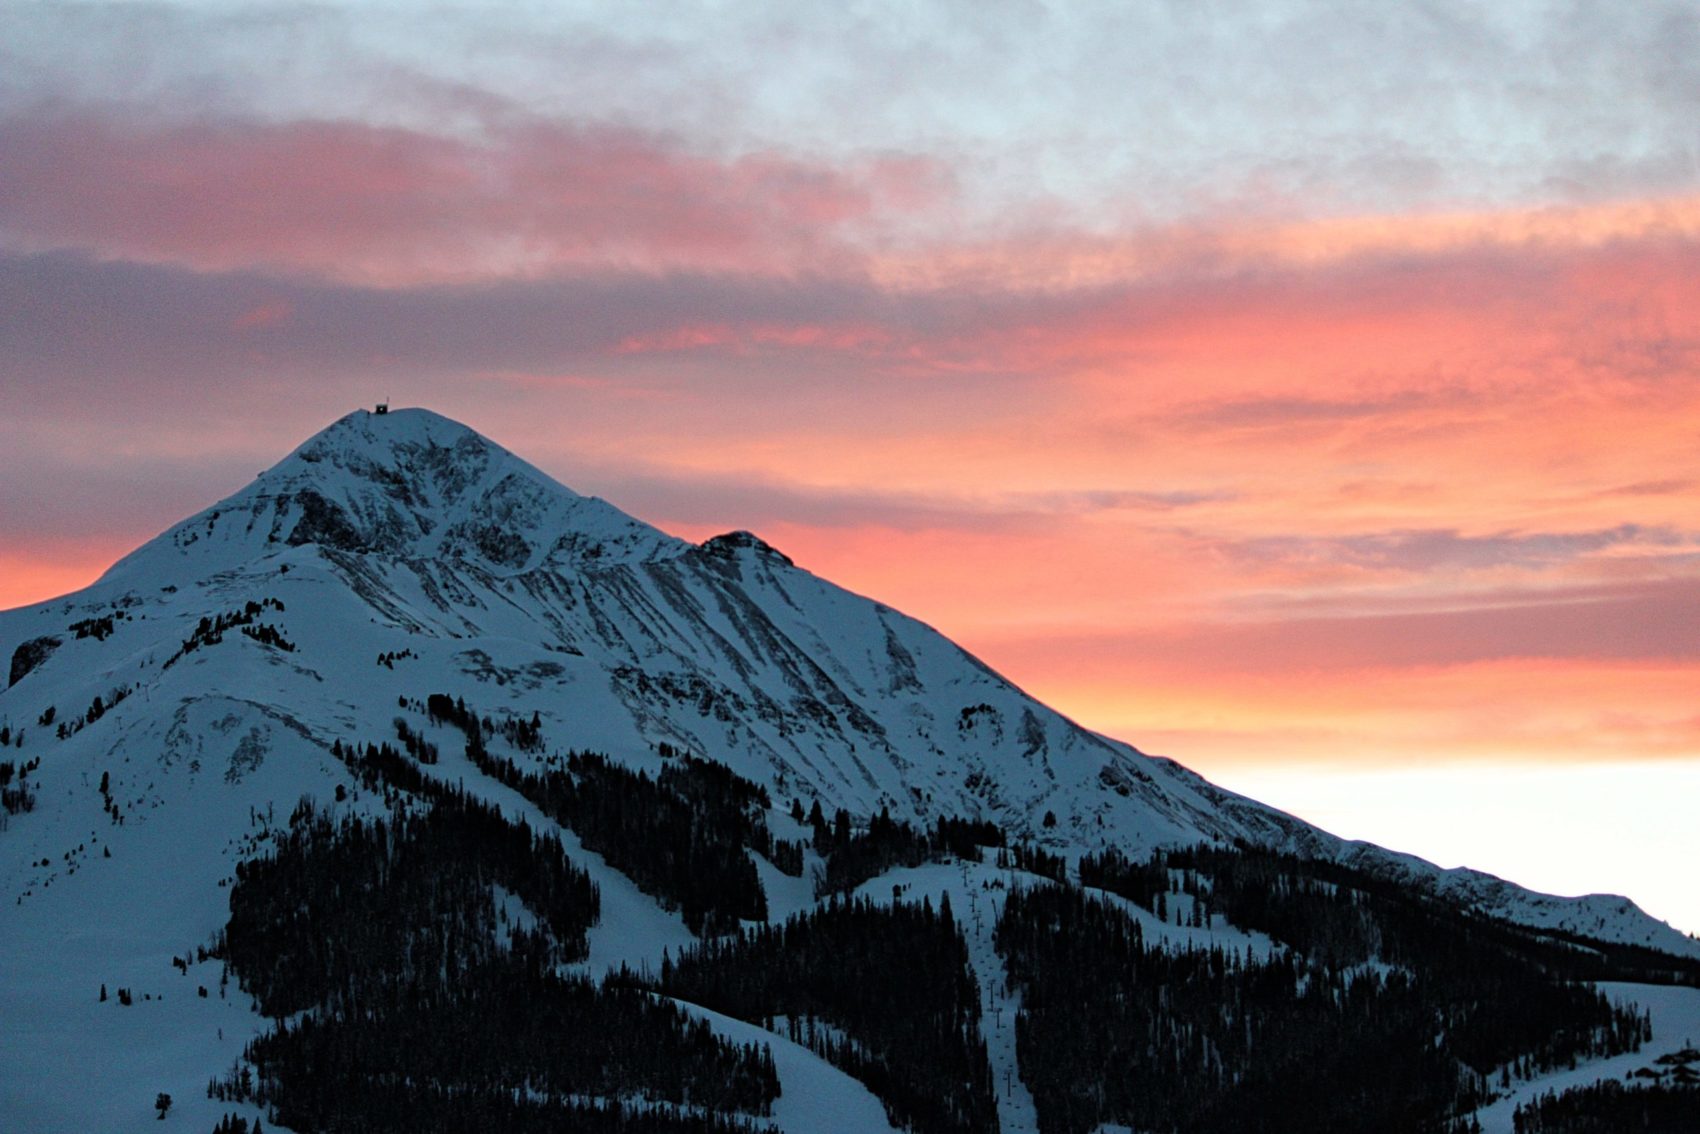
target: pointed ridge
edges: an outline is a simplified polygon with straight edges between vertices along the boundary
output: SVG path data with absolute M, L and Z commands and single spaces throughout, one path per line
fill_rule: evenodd
M 412 408 L 376 413 L 362 408 L 345 415 L 312 436 L 238 492 L 177 525 L 123 559 L 103 576 L 102 582 L 140 574 L 198 572 L 197 577 L 234 568 L 296 547 L 315 546 L 335 552 L 471 562 L 504 575 L 587 558 L 603 563 L 677 553 L 689 546 L 597 499 L 579 495 L 468 426 L 426 409 Z
M 302 443 L 274 469 L 287 464 L 292 458 L 303 457 L 310 461 L 334 454 L 352 452 L 381 453 L 414 446 L 449 448 L 466 445 L 507 452 L 471 427 L 430 410 L 414 407 L 388 410 L 380 414 L 360 408 L 341 417 Z

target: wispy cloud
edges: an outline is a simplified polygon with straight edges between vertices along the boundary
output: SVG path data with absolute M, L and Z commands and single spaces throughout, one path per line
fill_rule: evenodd
M 1579 558 L 1633 550 L 1686 558 L 1700 556 L 1700 532 L 1683 532 L 1664 526 L 1650 528 L 1628 522 L 1609 529 L 1592 531 L 1513 533 L 1473 536 L 1446 529 L 1382 532 L 1331 538 L 1304 536 L 1264 537 L 1231 546 L 1231 553 L 1257 560 L 1337 563 L 1402 573 L 1425 573 L 1440 570 L 1468 570 L 1511 566 L 1529 568 L 1572 563 Z
M 78 249 L 101 255 L 222 270 L 257 267 L 311 272 L 322 277 L 386 284 L 523 276 L 583 269 L 793 272 L 834 257 L 840 231 L 875 217 L 939 205 L 949 194 L 948 176 L 934 163 L 918 157 L 873 156 L 844 167 L 822 166 L 768 151 L 723 159 L 695 153 L 679 139 L 625 127 L 530 120 L 504 124 L 475 139 L 353 122 L 232 120 L 165 122 L 86 110 L 0 119 L 0 230 L 11 245 L 25 250 Z

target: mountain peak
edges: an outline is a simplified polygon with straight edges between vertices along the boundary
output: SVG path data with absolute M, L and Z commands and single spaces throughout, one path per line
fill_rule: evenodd
M 463 445 L 491 449 L 501 448 L 468 426 L 430 410 L 415 407 L 375 412 L 360 408 L 341 417 L 301 444 L 291 455 L 311 461 L 321 459 L 333 453 L 363 451 L 375 456 L 400 449 L 424 447 L 453 448 Z
M 547 564 L 583 559 L 648 558 L 681 550 L 686 545 L 594 498 L 579 495 L 464 424 L 423 408 L 376 412 L 356 409 L 320 431 L 237 493 L 181 523 L 115 565 L 106 578 L 126 576 L 162 558 L 178 574 L 186 557 L 203 573 L 226 570 L 272 553 L 311 544 L 327 551 L 464 562 L 498 574 L 515 574 Z

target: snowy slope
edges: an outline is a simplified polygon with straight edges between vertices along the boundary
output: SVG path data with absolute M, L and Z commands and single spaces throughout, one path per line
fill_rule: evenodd
M 771 1032 L 694 1005 L 677 1002 L 694 1016 L 707 1020 L 717 1033 L 737 1043 L 765 1045 L 774 1056 L 783 1091 L 774 1105 L 773 1125 L 789 1134 L 831 1134 L 851 1130 L 864 1134 L 885 1134 L 894 1130 L 887 1118 L 882 1104 L 857 1080 L 836 1069 L 811 1050 Z
M 1447 871 L 1364 844 L 1347 844 L 1273 809 L 1220 789 L 1178 765 L 1089 732 L 1033 699 L 926 625 L 811 575 L 748 532 L 688 544 L 569 489 L 465 427 L 421 409 L 345 416 L 235 494 L 143 545 L 83 592 L 0 615 L 0 662 L 11 661 L 0 717 L 14 739 L 0 760 L 34 762 L 35 811 L 12 816 L 0 839 L 0 1112 L 40 1129 L 121 1129 L 152 1116 L 153 1093 L 165 1089 L 209 1128 L 221 1112 L 194 1101 L 209 1075 L 222 1072 L 259 1021 L 235 1000 L 195 995 L 205 978 L 178 973 L 169 960 L 208 940 L 226 916 L 222 881 L 306 793 L 328 802 L 349 774 L 328 752 L 333 742 L 390 738 L 398 699 L 446 691 L 485 713 L 538 714 L 551 746 L 597 749 L 632 765 L 655 768 L 662 742 L 722 761 L 788 801 L 923 820 L 942 814 L 989 819 L 1069 855 L 1114 843 L 1137 855 L 1159 845 L 1239 838 L 1383 869 L 1507 919 L 1697 954 L 1697 945 L 1619 898 L 1550 899 L 1470 871 Z M 595 968 L 684 942 L 684 927 L 610 870 L 596 868 L 608 914 L 591 941 Z M 134 1065 L 132 1091 L 66 1095 L 52 1080 Z M 776 912 L 812 900 L 767 870 Z M 125 1009 L 95 1000 L 100 984 L 135 989 L 137 1004 Z

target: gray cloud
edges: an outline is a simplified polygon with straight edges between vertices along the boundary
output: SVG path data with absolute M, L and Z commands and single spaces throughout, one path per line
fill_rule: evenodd
M 1593 200 L 1607 195 L 1692 188 L 1700 177 L 1700 89 L 1694 66 L 1700 35 L 1687 0 L 1477 3 L 1461 0 L 1399 5 L 1300 0 L 1224 5 L 1175 0 L 1161 3 L 981 4 L 970 21 L 945 2 L 866 7 L 821 2 L 688 8 L 621 5 L 374 5 L 6 4 L 0 103 L 14 108 L 58 101 L 127 101 L 192 118 L 215 112 L 475 131 L 510 112 L 669 130 L 711 153 L 910 151 L 950 157 L 969 181 L 963 221 L 990 224 L 1014 210 L 1067 203 L 1084 219 L 1173 218 L 1226 207 L 1333 213 L 1532 200 Z
M 1251 561 L 1294 563 L 1329 563 L 1400 572 L 1425 572 L 1506 567 L 1533 568 L 1561 564 L 1614 547 L 1635 546 L 1678 555 L 1700 554 L 1700 533 L 1685 533 L 1669 527 L 1627 523 L 1607 529 L 1576 532 L 1539 532 L 1468 536 L 1446 529 L 1407 530 L 1338 537 L 1284 536 L 1250 540 L 1224 545 L 1228 554 Z
M 550 370 L 613 354 L 627 339 L 673 331 L 682 324 L 877 319 L 940 328 L 954 319 L 948 310 L 896 304 L 870 288 L 845 281 L 606 274 L 595 278 L 395 289 L 347 286 L 252 272 L 201 273 L 179 268 L 105 262 L 74 254 L 0 256 L 0 342 L 13 388 L 69 404 L 102 387 L 111 395 L 151 379 L 193 386 L 259 371 L 302 373 L 352 366 L 377 375 L 397 371 Z
M 1180 631 L 1111 630 L 1101 635 L 1048 638 L 1048 649 L 1088 666 L 1095 657 L 1110 665 L 1118 657 L 1161 657 L 1174 673 L 1348 673 L 1419 666 L 1439 666 L 1512 659 L 1700 662 L 1700 582 L 1686 577 L 1501 595 L 1503 605 L 1339 616 L 1297 614 L 1236 622 L 1197 622 Z
M 1675 495 L 1693 491 L 1696 487 L 1696 481 L 1680 478 L 1638 482 L 1609 489 L 1599 493 L 1603 496 L 1658 496 Z
M 1181 423 L 1190 426 L 1233 429 L 1283 428 L 1303 424 L 1328 424 L 1361 420 L 1454 404 L 1469 397 L 1464 391 L 1405 390 L 1388 396 L 1351 399 L 1308 398 L 1297 396 L 1247 398 L 1207 404 L 1183 409 L 1176 416 Z
M 1171 513 L 1223 498 L 1216 494 L 1176 491 L 1105 490 L 1073 492 L 1001 493 L 991 497 L 871 491 L 853 488 L 824 488 L 776 482 L 759 474 L 712 474 L 601 468 L 580 463 L 569 475 L 575 489 L 600 495 L 641 516 L 660 522 L 715 524 L 758 531 L 781 524 L 827 527 L 879 526 L 903 531 L 942 530 L 1011 534 L 1051 530 L 1085 515 L 1124 511 Z
M 5 539 L 24 547 L 50 546 L 88 540 L 131 548 L 236 490 L 259 471 L 257 459 L 228 453 L 201 456 L 192 452 L 164 456 L 144 453 L 103 460 L 84 453 L 64 453 L 56 439 L 32 439 L 23 431 L 0 431 L 9 459 L 0 463 L 0 494 L 7 502 L 4 523 Z

